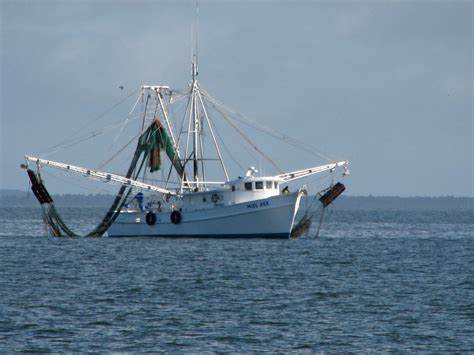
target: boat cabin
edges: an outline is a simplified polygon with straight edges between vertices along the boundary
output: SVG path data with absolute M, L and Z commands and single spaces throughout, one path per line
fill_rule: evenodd
M 250 176 L 247 176 L 226 182 L 223 187 L 211 190 L 187 193 L 182 196 L 182 205 L 183 209 L 192 208 L 190 209 L 201 208 L 211 208 L 217 205 L 223 206 L 230 205 L 252 201 L 280 195 L 280 184 L 282 180 L 274 176 L 264 177 Z
M 249 176 L 248 176 L 225 183 L 230 191 L 229 198 L 229 203 L 232 204 L 262 199 L 279 195 L 280 193 L 279 186 L 282 181 L 274 176 L 267 177 Z

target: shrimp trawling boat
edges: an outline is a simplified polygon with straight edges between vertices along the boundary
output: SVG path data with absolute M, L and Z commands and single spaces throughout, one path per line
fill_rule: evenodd
M 142 85 L 138 90 L 138 97 L 131 111 L 141 117 L 139 132 L 127 145 L 136 144 L 127 172 L 122 175 L 50 160 L 43 157 L 26 155 L 22 167 L 27 170 L 33 191 L 42 206 L 44 221 L 50 234 L 57 236 L 76 236 L 60 216 L 40 174 L 43 168 L 54 168 L 111 184 L 119 184 L 119 191 L 102 221 L 88 236 L 132 237 L 141 236 L 172 237 L 267 238 L 288 238 L 302 234 L 311 222 L 313 204 L 302 204 L 302 198 L 308 199 L 308 191 L 304 185 L 297 186 L 290 191 L 287 185 L 318 174 L 328 173 L 334 175 L 340 171 L 342 176 L 348 175 L 348 160 L 328 161 L 324 164 L 285 173 L 277 163 L 253 142 L 239 125 L 252 125 L 263 134 L 267 134 L 300 148 L 307 149 L 309 145 L 276 132 L 229 110 L 205 91 L 198 81 L 197 54 L 192 59 L 192 77 L 188 87 L 182 91 L 161 85 Z M 241 172 L 241 176 L 231 177 L 225 157 L 226 141 L 217 130 L 216 119 L 226 123 L 246 145 L 274 168 L 274 174 L 262 174 L 253 166 Z M 317 193 L 312 200 L 323 209 L 344 191 L 344 185 L 332 179 L 330 184 Z M 179 102 L 183 103 L 184 110 L 178 118 L 172 107 Z M 152 177 L 155 172 L 161 172 L 163 178 L 158 185 Z M 211 179 L 210 175 L 218 170 L 221 178 Z M 208 169 L 210 164 L 214 164 L 214 169 Z

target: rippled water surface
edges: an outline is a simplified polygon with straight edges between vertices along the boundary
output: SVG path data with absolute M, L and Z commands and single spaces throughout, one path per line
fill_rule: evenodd
M 315 223 L 309 237 L 296 240 L 221 240 L 132 238 L 128 239 L 55 239 L 44 237 L 39 210 L 26 208 L 4 209 L 0 210 L 0 352 L 22 351 L 26 352 L 183 351 L 261 351 L 265 350 L 307 352 L 388 351 L 474 351 L 474 212 L 373 212 L 363 211 L 330 213 L 319 238 L 314 238 Z M 97 222 L 103 211 L 93 209 L 63 209 L 64 216 L 76 230 L 87 231 Z

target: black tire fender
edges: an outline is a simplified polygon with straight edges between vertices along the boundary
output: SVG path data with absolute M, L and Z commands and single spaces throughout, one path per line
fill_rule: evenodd
M 151 225 L 155 225 L 157 220 L 156 214 L 153 212 L 151 211 L 146 214 L 146 223 L 151 226 Z
M 181 222 L 182 216 L 180 212 L 175 210 L 170 215 L 170 219 L 173 224 L 179 224 Z

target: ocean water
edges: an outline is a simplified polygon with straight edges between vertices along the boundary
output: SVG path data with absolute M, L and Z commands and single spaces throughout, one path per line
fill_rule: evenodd
M 138 352 L 157 351 L 178 352 L 227 351 L 326 352 L 379 352 L 383 351 L 474 352 L 474 212 L 419 212 L 333 211 L 329 213 L 318 238 L 314 237 L 316 226 L 314 222 L 308 237 L 295 240 L 221 240 L 132 238 L 128 239 L 63 239 L 44 237 L 39 210 L 31 208 L 0 208 L 0 352 Z M 70 208 L 60 210 L 76 230 L 86 232 L 100 219 L 103 210 Z

